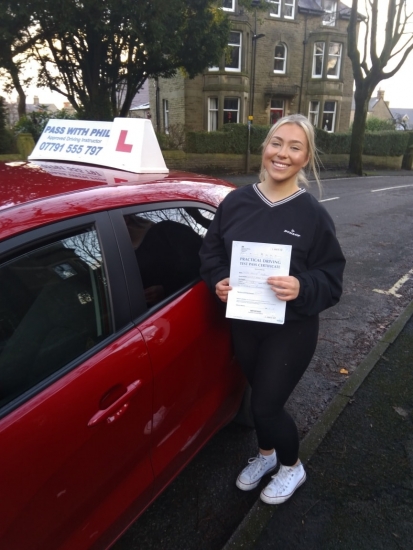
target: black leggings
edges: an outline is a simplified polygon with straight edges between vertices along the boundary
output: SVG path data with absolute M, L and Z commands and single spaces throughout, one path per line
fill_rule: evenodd
M 318 333 L 318 315 L 297 321 L 290 321 L 280 325 L 248 321 L 232 320 L 232 331 L 236 357 L 252 388 L 251 406 L 260 449 L 267 450 L 275 448 L 281 463 L 288 466 L 294 465 L 298 459 L 299 439 L 297 428 L 293 419 L 284 409 L 284 405 L 308 366 L 316 348 Z

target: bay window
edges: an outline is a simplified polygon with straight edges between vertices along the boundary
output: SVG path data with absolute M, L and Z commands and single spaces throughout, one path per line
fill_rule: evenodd
M 231 31 L 229 39 L 228 46 L 227 54 L 225 62 L 225 71 L 241 71 L 241 53 L 242 37 L 241 32 L 235 31 Z
M 312 78 L 316 78 L 339 79 L 340 75 L 342 52 L 342 44 L 337 42 L 331 42 L 327 43 L 323 42 L 314 42 L 312 73 Z M 325 68 L 326 74 L 324 74 L 324 66 Z
M 215 98 L 209 98 L 208 101 L 208 131 L 217 131 L 218 129 L 218 98 L 214 97 Z
M 310 101 L 308 118 L 315 128 L 316 126 L 317 128 L 319 118 L 320 102 L 318 101 Z
M 239 98 L 228 97 L 224 98 L 223 117 L 223 124 L 232 123 L 239 123 L 239 105 L 240 101 Z
M 324 104 L 323 112 L 322 127 L 325 131 L 330 132 L 334 132 L 335 127 L 336 109 L 337 103 L 334 101 L 325 101 Z

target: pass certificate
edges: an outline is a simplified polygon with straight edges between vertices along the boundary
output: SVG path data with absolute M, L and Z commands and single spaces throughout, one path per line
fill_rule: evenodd
M 291 245 L 284 245 L 248 242 L 234 241 L 232 247 L 232 253 L 230 271 L 230 284 L 232 289 L 228 294 L 226 317 L 238 319 L 257 321 L 278 324 L 283 324 L 285 317 L 286 302 L 278 299 L 267 283 L 268 276 L 288 276 L 291 258 Z

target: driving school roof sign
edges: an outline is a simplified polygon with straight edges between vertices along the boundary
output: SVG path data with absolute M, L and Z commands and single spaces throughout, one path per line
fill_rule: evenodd
M 69 120 L 63 119 L 50 119 L 28 160 L 58 160 L 71 161 L 109 167 L 136 173 L 168 173 L 154 130 L 150 121 L 145 119 L 115 118 L 113 122 Z

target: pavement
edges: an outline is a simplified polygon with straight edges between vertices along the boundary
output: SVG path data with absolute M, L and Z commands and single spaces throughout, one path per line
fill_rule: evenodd
M 307 480 L 285 504 L 270 507 L 259 500 L 259 493 L 269 478 L 265 479 L 256 490 L 257 501 L 222 550 L 295 550 L 299 549 L 312 550 L 413 550 L 413 302 L 411 302 L 340 390 L 321 417 L 301 443 L 300 455 L 307 472 Z
M 341 169 L 333 170 L 335 169 L 322 169 L 320 172 L 320 180 L 340 179 L 375 176 L 380 176 L 384 177 L 389 175 L 394 176 L 411 176 L 412 172 L 408 170 L 365 170 L 364 176 L 358 176 Z M 260 181 L 259 180 L 258 173 L 238 174 L 231 174 L 214 174 L 214 176 L 230 182 L 237 186 L 241 186 Z M 310 183 L 315 180 L 313 175 L 311 173 L 307 176 Z

